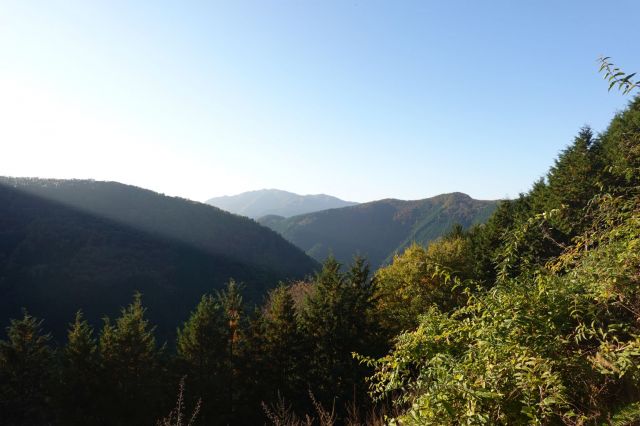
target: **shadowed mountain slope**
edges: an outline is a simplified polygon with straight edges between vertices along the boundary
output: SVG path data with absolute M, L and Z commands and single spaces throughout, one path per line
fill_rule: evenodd
M 47 327 L 59 337 L 77 309 L 81 308 L 94 324 L 103 316 L 116 314 L 120 307 L 129 303 L 134 292 L 141 291 L 151 317 L 162 335 L 171 335 L 180 321 L 184 321 L 203 293 L 218 290 L 231 277 L 246 284 L 246 296 L 259 303 L 266 290 L 281 280 L 301 278 L 314 270 L 317 264 L 300 250 L 272 231 L 248 219 L 227 213 L 213 207 L 118 183 L 90 181 L 0 178 L 0 321 L 5 325 L 10 317 L 19 317 L 22 306 L 47 320 Z

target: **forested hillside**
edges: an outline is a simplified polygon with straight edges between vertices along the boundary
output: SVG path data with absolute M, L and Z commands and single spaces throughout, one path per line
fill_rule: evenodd
M 444 239 L 426 250 L 416 246 L 394 259 L 394 264 L 378 272 L 383 317 L 390 326 L 406 330 L 394 339 L 394 349 L 385 357 L 366 362 L 376 369 L 370 388 L 376 398 L 390 398 L 398 411 L 394 416 L 398 424 L 637 424 L 640 420 L 640 210 L 640 99 L 635 99 L 625 111 L 617 115 L 603 134 L 595 136 L 588 127 L 581 130 L 570 147 L 563 151 L 547 175 L 518 199 L 503 203 L 486 224 Z
M 300 195 L 286 191 L 274 189 L 264 189 L 260 190 L 247 192 L 232 196 L 225 196 L 212 198 L 206 201 L 209 204 L 230 212 L 256 219 L 269 215 L 288 217 L 318 211 L 354 205 L 357 203 L 342 200 L 338 198 L 324 194 L 306 195 Z
M 70 318 L 80 308 L 94 325 L 105 315 L 112 315 L 129 302 L 136 291 L 142 292 L 152 309 L 152 319 L 158 324 L 163 335 L 172 335 L 176 326 L 203 293 L 222 288 L 231 277 L 247 283 L 246 291 L 250 300 L 260 302 L 267 289 L 276 285 L 279 280 L 298 279 L 313 271 L 317 265 L 299 250 L 273 232 L 248 219 L 226 213 L 213 207 L 120 184 L 105 182 L 2 178 L 0 184 L 0 319 L 6 325 L 10 317 L 18 316 L 22 307 L 47 318 L 47 326 L 61 337 Z
M 365 256 L 372 266 L 376 268 L 390 261 L 395 253 L 404 249 L 412 243 L 427 244 L 443 235 L 455 225 L 460 225 L 464 228 L 486 221 L 495 208 L 497 202 L 475 200 L 465 194 L 459 193 L 452 193 L 421 200 L 408 201 L 388 199 L 366 203 L 355 206 L 312 213 L 293 217 L 288 219 L 272 216 L 261 218 L 258 222 L 275 230 L 318 261 L 323 261 L 331 254 L 342 262 L 350 262 L 355 255 Z

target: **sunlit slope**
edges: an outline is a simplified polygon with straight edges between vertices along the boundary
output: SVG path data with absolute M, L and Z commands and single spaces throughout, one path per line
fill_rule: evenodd
M 274 216 L 268 216 L 260 219 L 261 223 L 272 228 L 316 259 L 321 260 L 332 254 L 340 261 L 347 262 L 356 254 L 364 255 L 375 268 L 389 260 L 395 252 L 414 242 L 425 244 L 441 236 L 457 224 L 467 227 L 485 221 L 496 207 L 496 201 L 475 200 L 463 193 L 450 193 L 426 199 L 409 201 L 387 199 L 338 209 L 334 209 L 286 218 Z

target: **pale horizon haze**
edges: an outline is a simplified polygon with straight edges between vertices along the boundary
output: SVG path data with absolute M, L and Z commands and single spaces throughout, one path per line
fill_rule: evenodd
M 598 56 L 606 55 L 627 72 L 640 72 L 638 13 L 619 13 L 636 9 L 637 2 L 558 1 L 313 1 L 289 0 L 150 2 L 108 1 L 0 1 L 0 175 L 111 180 L 196 200 L 272 187 L 301 194 L 328 194 L 357 203 L 384 198 L 419 199 L 457 190 L 480 200 L 514 197 L 530 188 L 585 124 L 602 132 L 614 114 L 631 100 L 611 90 L 598 72 Z

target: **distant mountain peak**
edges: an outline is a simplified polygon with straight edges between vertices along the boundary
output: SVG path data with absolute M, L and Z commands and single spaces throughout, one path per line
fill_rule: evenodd
M 358 203 L 343 200 L 326 194 L 312 194 L 302 195 L 279 189 L 267 188 L 245 192 L 237 195 L 210 198 L 206 203 L 235 214 L 246 216 L 256 219 L 266 216 L 274 216 L 288 217 L 330 209 L 351 206 Z

